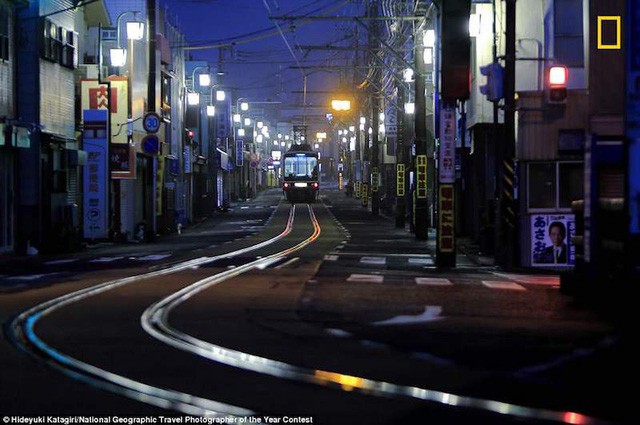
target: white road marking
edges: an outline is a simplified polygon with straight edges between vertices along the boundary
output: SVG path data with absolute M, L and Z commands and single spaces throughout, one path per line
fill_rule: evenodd
M 416 284 L 420 285 L 443 286 L 450 286 L 454 284 L 448 279 L 444 278 L 416 277 L 415 280 Z
M 442 312 L 442 306 L 426 306 L 424 312 L 419 315 L 405 315 L 397 316 L 393 318 L 377 322 L 373 322 L 373 325 L 379 326 L 394 325 L 401 325 L 423 323 L 440 320 L 444 317 L 439 316 Z
M 433 259 L 429 258 L 409 258 L 408 260 L 408 264 L 411 265 L 433 265 L 434 263 Z
M 366 264 L 381 265 L 385 265 L 386 263 L 386 257 L 361 257 L 360 262 Z
M 496 289 L 517 290 L 524 291 L 527 289 L 522 286 L 514 282 L 510 281 L 488 281 L 482 280 L 482 284 L 492 289 Z
M 242 206 L 241 209 L 249 209 L 249 207 L 247 206 Z
M 55 260 L 49 261 L 44 263 L 44 265 L 53 265 L 66 264 L 78 261 L 77 257 L 72 259 L 67 259 Z
M 91 263 L 106 263 L 115 261 L 120 260 L 125 258 L 123 256 L 119 256 L 117 257 L 102 257 L 88 261 Z
M 148 255 L 143 257 L 139 257 L 135 258 L 135 260 L 140 261 L 157 261 L 171 256 L 171 254 L 158 254 L 154 255 Z
M 323 259 L 326 261 L 337 261 L 339 257 L 338 255 L 325 255 Z
M 384 276 L 379 275 L 359 274 L 351 274 L 349 278 L 346 280 L 349 282 L 364 282 L 379 283 L 383 283 L 384 279 Z
M 348 332 L 341 329 L 328 328 L 324 331 L 332 336 L 342 338 L 347 338 L 352 336 L 352 334 Z
M 32 281 L 40 279 L 45 277 L 55 275 L 59 273 L 46 273 L 44 274 L 25 275 L 17 276 L 10 276 L 6 278 L 10 280 Z
M 521 283 L 537 285 L 544 285 L 555 286 L 560 285 L 560 277 L 556 275 L 528 275 L 512 274 L 492 272 L 496 275 Z

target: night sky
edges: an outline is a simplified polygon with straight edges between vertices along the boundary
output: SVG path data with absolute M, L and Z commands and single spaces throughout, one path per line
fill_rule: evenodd
M 167 6 L 185 35 L 190 48 L 209 47 L 187 51 L 194 60 L 206 60 L 216 68 L 222 58 L 223 82 L 226 86 L 234 87 L 238 96 L 259 100 L 278 100 L 291 105 L 302 103 L 302 96 L 291 92 L 303 90 L 302 72 L 298 69 L 289 69 L 290 66 L 329 65 L 352 65 L 353 51 L 304 50 L 299 47 L 306 45 L 322 45 L 353 46 L 353 36 L 357 23 L 349 21 L 278 21 L 289 45 L 285 43 L 274 21 L 270 20 L 268 16 L 303 15 L 361 16 L 363 7 L 361 1 L 337 0 L 164 0 L 162 4 Z M 307 91 L 336 89 L 340 84 L 341 77 L 347 79 L 344 71 L 337 70 L 332 72 L 309 69 L 307 81 Z M 307 105 L 326 104 L 328 95 L 308 94 Z

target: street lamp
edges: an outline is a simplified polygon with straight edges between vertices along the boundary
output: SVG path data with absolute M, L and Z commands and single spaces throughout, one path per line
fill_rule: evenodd
M 120 48 L 120 22 L 123 16 L 130 13 L 134 14 L 134 19 L 136 19 L 139 12 L 135 11 L 126 11 L 119 14 L 116 21 L 116 29 L 117 33 L 116 42 L 116 48 L 110 48 L 110 62 L 113 67 L 121 67 L 126 64 L 127 48 Z M 144 34 L 144 22 L 135 20 L 133 21 L 129 21 L 126 25 L 127 39 L 132 40 L 139 40 L 143 38 Z
M 193 69 L 191 77 L 192 82 L 193 86 L 193 91 L 188 94 L 188 104 L 192 106 L 199 104 L 200 100 L 199 98 L 199 94 L 196 90 L 195 75 L 197 70 L 205 68 L 208 69 L 210 68 L 208 66 L 200 65 L 202 66 L 197 66 Z M 209 74 L 200 74 L 199 79 L 200 86 L 209 86 L 211 82 Z

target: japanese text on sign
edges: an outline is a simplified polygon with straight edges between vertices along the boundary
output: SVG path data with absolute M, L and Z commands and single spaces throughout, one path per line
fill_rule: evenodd
M 439 187 L 439 214 L 438 241 L 439 251 L 444 253 L 453 252 L 455 247 L 454 238 L 454 190 L 453 185 L 446 184 Z
M 442 112 L 441 130 L 441 134 L 439 156 L 439 181 L 442 183 L 455 183 L 455 138 L 456 134 L 455 117 L 455 110 L 452 108 L 444 108 Z
M 416 172 L 417 178 L 416 195 L 418 199 L 427 199 L 427 155 L 418 155 L 416 158 Z
M 373 167 L 372 170 L 372 187 L 371 189 L 372 193 L 378 192 L 379 178 L 379 172 L 377 167 Z
M 397 186 L 396 195 L 400 197 L 401 196 L 405 196 L 405 165 L 403 164 L 397 164 Z

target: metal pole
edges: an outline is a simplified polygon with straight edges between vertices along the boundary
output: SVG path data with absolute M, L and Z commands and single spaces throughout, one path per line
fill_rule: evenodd
M 426 165 L 427 161 L 427 142 L 426 113 L 425 82 L 426 71 L 423 54 L 423 39 L 421 34 L 414 34 L 414 54 L 416 71 L 415 82 L 415 140 L 416 162 L 415 187 L 416 191 L 415 210 L 415 237 L 419 240 L 428 240 L 428 209 Z

